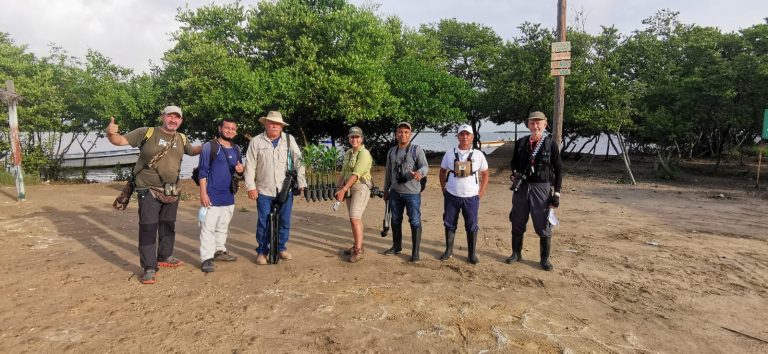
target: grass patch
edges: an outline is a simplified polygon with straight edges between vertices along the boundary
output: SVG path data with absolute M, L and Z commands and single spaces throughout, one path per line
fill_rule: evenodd
M 0 170 L 0 186 L 16 186 L 16 178 L 15 173 L 9 172 L 5 170 Z M 38 176 L 34 175 L 24 175 L 24 181 L 25 185 L 27 184 L 32 185 L 39 184 L 40 180 Z

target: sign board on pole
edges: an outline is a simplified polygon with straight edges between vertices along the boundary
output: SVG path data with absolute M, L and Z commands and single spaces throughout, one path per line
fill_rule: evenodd
M 551 59 L 552 61 L 561 60 L 570 60 L 571 58 L 571 52 L 553 52 L 551 55 Z
M 552 53 L 565 52 L 570 52 L 571 50 L 571 43 L 570 41 L 567 41 L 563 42 L 555 42 L 551 43 L 551 51 Z
M 569 69 L 551 69 L 550 76 L 566 76 L 571 74 L 571 69 L 567 68 Z
M 552 61 L 551 64 L 551 69 L 569 69 L 571 66 L 571 61 L 569 60 L 561 60 L 557 61 Z
M 768 140 L 768 110 L 767 108 L 764 112 L 764 119 L 763 124 L 762 137 L 764 140 Z

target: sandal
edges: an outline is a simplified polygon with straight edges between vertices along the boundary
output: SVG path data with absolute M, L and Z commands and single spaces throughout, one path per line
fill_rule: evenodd
M 363 247 L 359 248 L 352 248 L 352 254 L 349 260 L 350 263 L 355 263 L 363 259 L 363 256 L 364 252 L 362 248 Z

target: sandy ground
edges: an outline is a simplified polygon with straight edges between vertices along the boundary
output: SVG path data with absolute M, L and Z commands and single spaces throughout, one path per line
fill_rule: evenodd
M 352 243 L 345 209 L 332 215 L 331 202 L 295 203 L 289 249 L 296 259 L 275 265 L 255 266 L 255 208 L 241 190 L 228 244 L 231 252 L 241 258 L 236 262 L 217 265 L 216 272 L 206 275 L 199 270 L 197 200 L 182 201 L 178 214 L 176 255 L 188 263 L 179 269 L 161 269 L 156 285 L 140 285 L 137 246 L 137 207 L 134 201 L 124 213 L 110 207 L 122 184 L 27 186 L 27 202 L 15 202 L 15 187 L 0 188 L 0 352 L 212 352 L 216 353 L 297 352 L 361 352 L 686 353 L 768 353 L 768 320 L 768 196 L 766 192 L 710 177 L 691 178 L 667 184 L 640 175 L 637 187 L 619 183 L 621 163 L 596 163 L 590 172 L 569 160 L 573 174 L 567 176 L 559 216 L 562 223 L 553 240 L 553 272 L 543 272 L 538 265 L 538 239 L 529 232 L 524 242 L 523 262 L 511 266 L 502 262 L 511 252 L 508 212 L 512 201 L 502 158 L 495 157 L 490 190 L 481 205 L 479 252 L 481 263 L 473 266 L 466 262 L 466 240 L 462 231 L 458 233 L 454 258 L 444 263 L 437 259 L 444 249 L 442 202 L 433 168 L 423 204 L 425 230 L 420 264 L 409 264 L 410 235 L 407 231 L 402 256 L 381 256 L 392 240 L 378 236 L 384 205 L 381 199 L 372 200 L 366 212 L 366 258 L 358 264 L 347 263 L 341 251 Z M 190 181 L 185 191 L 195 192 Z

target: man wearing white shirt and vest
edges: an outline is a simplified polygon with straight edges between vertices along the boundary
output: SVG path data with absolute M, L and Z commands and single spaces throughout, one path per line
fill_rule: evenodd
M 478 231 L 478 215 L 480 202 L 486 191 L 489 179 L 488 163 L 483 153 L 472 148 L 474 133 L 473 128 L 467 124 L 463 124 L 459 127 L 457 136 L 459 144 L 453 149 L 446 152 L 441 162 L 440 175 L 440 181 L 444 197 L 444 220 L 446 244 L 446 250 L 440 259 L 444 261 L 451 258 L 458 221 L 459 212 L 463 214 L 468 246 L 468 261 L 473 264 L 479 263 L 476 253 L 476 246 Z

